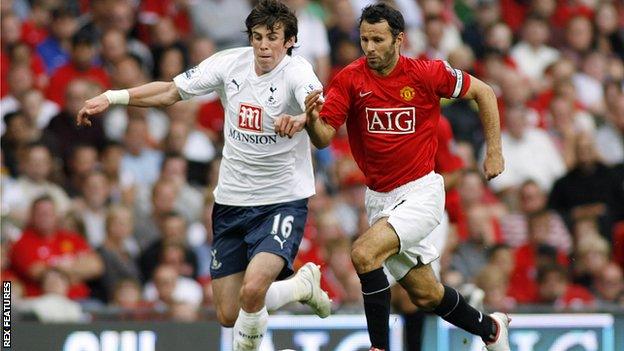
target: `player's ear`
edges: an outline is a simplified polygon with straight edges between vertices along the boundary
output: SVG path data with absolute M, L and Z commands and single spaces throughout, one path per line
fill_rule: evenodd
M 404 32 L 400 32 L 395 39 L 395 41 L 399 48 L 402 44 L 404 40 L 405 36 Z
M 290 37 L 285 43 L 285 47 L 288 49 L 292 48 L 295 44 L 295 36 Z

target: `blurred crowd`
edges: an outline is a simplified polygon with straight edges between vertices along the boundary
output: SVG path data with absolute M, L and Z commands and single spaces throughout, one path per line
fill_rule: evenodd
M 1 113 L 2 189 L 1 210 L 2 280 L 13 280 L 13 293 L 22 309 L 34 312 L 41 320 L 79 320 L 84 306 L 108 306 L 128 311 L 156 308 L 179 320 L 196 320 L 202 307 L 211 307 L 210 266 L 220 264 L 211 260 L 211 213 L 222 145 L 223 110 L 216 94 L 158 109 L 114 106 L 87 128 L 76 128 L 75 117 L 85 100 L 109 89 L 124 89 L 155 80 L 169 80 L 219 50 L 248 44 L 243 23 L 254 3 L 246 0 L 1 0 L 1 9 Z M 441 59 L 489 83 L 498 95 L 506 173 L 487 183 L 480 172 L 484 139 L 476 106 L 464 100 L 443 101 L 436 170 L 445 177 L 450 225 L 440 261 L 442 282 L 458 288 L 487 309 L 513 311 L 527 304 L 543 304 L 558 309 L 600 309 L 624 305 L 624 3 L 614 0 L 390 0 L 405 15 L 407 38 L 402 54 L 425 59 Z M 313 151 L 316 175 L 316 195 L 309 201 L 309 216 L 297 264 L 313 261 L 323 266 L 323 285 L 338 306 L 361 306 L 360 284 L 350 261 L 350 243 L 368 227 L 364 205 L 364 178 L 351 157 L 345 130 L 341 129 L 329 148 Z M 307 58 L 326 87 L 338 71 L 359 56 L 358 13 L 372 0 L 283 0 L 298 13 L 299 38 L 294 54 Z M 403 313 L 411 309 L 404 294 L 395 289 L 395 307 Z

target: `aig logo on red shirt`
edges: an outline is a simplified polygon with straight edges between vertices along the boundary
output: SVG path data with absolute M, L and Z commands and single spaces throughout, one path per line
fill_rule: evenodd
M 409 134 L 415 131 L 415 107 L 405 107 L 403 108 L 366 108 L 366 113 L 368 132 L 382 134 Z
M 250 131 L 257 132 L 262 132 L 262 109 L 261 107 L 245 103 L 241 103 L 240 105 L 238 117 L 238 124 L 239 128 Z

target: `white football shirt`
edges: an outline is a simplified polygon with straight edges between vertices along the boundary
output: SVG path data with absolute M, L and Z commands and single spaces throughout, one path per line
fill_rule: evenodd
M 287 56 L 270 72 L 259 76 L 255 73 L 253 48 L 246 47 L 221 51 L 208 58 L 195 67 L 175 77 L 174 81 L 182 98 L 187 99 L 215 91 L 219 95 L 225 111 L 223 159 L 220 166 L 218 183 L 215 192 L 215 201 L 220 204 L 235 206 L 254 206 L 281 203 L 311 197 L 315 191 L 309 137 L 305 131 L 296 134 L 292 139 L 278 136 L 274 131 L 274 120 L 282 114 L 299 115 L 305 111 L 305 97 L 311 90 L 323 89 L 310 64 L 304 58 Z

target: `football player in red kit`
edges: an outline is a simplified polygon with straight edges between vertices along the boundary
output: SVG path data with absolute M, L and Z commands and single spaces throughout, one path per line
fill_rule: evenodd
M 327 146 L 339 127 L 345 122 L 353 155 L 366 177 L 367 187 L 365 205 L 371 227 L 356 240 L 350 256 L 361 281 L 369 334 L 373 350 L 388 350 L 390 297 L 389 282 L 383 267 L 407 290 L 413 303 L 422 309 L 431 311 L 456 326 L 481 337 L 490 351 L 509 350 L 508 333 L 509 317 L 501 313 L 486 315 L 470 306 L 456 290 L 440 283 L 431 269 L 431 262 L 440 257 L 429 236 L 440 222 L 444 209 L 444 183 L 442 177 L 434 172 L 435 154 L 437 146 L 436 130 L 440 114 L 440 98 L 472 98 L 478 104 L 487 142 L 487 149 L 484 169 L 486 177 L 490 179 L 500 174 L 504 168 L 501 146 L 499 118 L 495 94 L 488 85 L 443 61 L 416 60 L 400 55 L 399 49 L 404 39 L 404 21 L 400 12 L 385 4 L 375 4 L 364 9 L 360 21 L 360 38 L 365 57 L 358 59 L 341 71 L 331 84 L 325 100 L 317 90 L 306 97 L 307 121 L 305 127 L 314 145 L 320 148 Z M 276 126 L 278 134 L 293 134 L 292 122 Z

